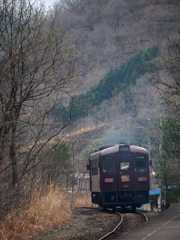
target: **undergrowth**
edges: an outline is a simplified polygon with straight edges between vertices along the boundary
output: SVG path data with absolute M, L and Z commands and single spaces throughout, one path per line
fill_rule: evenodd
M 15 209 L 6 216 L 3 222 L 0 226 L 0 240 L 25 240 L 34 239 L 39 233 L 51 230 L 52 228 L 60 225 L 67 220 L 72 216 L 72 212 L 71 205 L 68 195 L 58 188 L 52 185 L 45 189 L 35 190 L 33 193 L 30 201 L 28 205 L 19 209 Z
M 85 194 L 86 195 L 81 195 L 76 198 L 76 202 L 75 206 L 78 207 L 97 207 L 97 205 L 92 203 L 91 198 L 90 196 Z

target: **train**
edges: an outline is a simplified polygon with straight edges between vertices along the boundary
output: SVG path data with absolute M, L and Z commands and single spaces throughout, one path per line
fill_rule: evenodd
M 127 144 L 117 144 L 111 145 L 101 146 L 98 151 L 90 155 L 87 165 L 87 169 L 89 170 L 90 180 L 90 185 L 91 199 L 92 203 L 96 204 L 105 209 L 110 208 L 114 210 L 117 208 L 131 208 L 134 213 L 137 207 L 141 207 L 142 204 L 149 203 L 150 177 L 149 171 L 151 166 L 149 158 L 149 152 L 145 148 L 133 145 Z

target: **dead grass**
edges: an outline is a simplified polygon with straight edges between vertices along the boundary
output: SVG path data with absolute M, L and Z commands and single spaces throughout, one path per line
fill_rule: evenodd
M 91 198 L 88 194 L 88 197 L 87 195 L 83 195 L 76 198 L 76 207 L 97 207 L 97 205 L 93 204 L 91 200 Z
M 72 211 L 71 202 L 68 195 L 64 192 L 58 188 L 51 185 L 45 190 L 42 188 L 33 192 L 31 199 L 28 205 L 22 208 L 14 210 L 5 217 L 4 222 L 0 226 L 0 240 L 31 240 L 35 238 L 39 234 L 50 230 L 61 225 L 66 221 L 72 217 Z M 75 207 L 96 207 L 98 205 L 92 204 L 90 194 L 82 194 L 76 198 L 76 202 Z
M 8 214 L 3 222 L 0 227 L 0 240 L 27 240 L 35 238 L 40 232 L 48 231 L 54 227 L 56 227 L 60 225 L 67 220 L 72 216 L 71 205 L 68 196 L 64 192 L 57 188 L 52 185 L 45 190 L 36 190 L 33 194 L 29 205 L 22 209 L 14 210 Z
M 70 134 L 67 134 L 66 137 L 67 138 L 74 136 L 78 136 L 79 135 L 87 132 L 91 132 L 95 130 L 100 129 L 107 126 L 105 125 L 107 124 L 102 123 L 104 124 L 99 124 L 98 126 L 88 127 L 83 127 L 79 130 Z

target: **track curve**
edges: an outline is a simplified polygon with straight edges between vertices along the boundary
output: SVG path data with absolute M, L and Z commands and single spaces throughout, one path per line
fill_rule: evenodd
M 146 214 L 140 211 L 135 212 L 143 216 L 147 222 L 149 220 Z
M 120 227 L 122 224 L 124 219 L 123 214 L 122 214 L 119 212 L 115 211 L 114 213 L 119 215 L 120 216 L 120 220 L 118 224 L 114 227 L 114 229 L 102 237 L 97 240 L 104 240 L 109 237 L 113 234 L 115 234 L 118 229 L 120 229 Z M 146 223 L 147 220 L 148 222 L 148 218 L 146 214 L 140 211 L 136 211 L 138 212 L 134 213 L 135 215 L 139 215 L 144 217 Z
M 123 215 L 121 213 L 117 212 L 114 212 L 120 216 L 120 221 L 119 222 L 112 231 L 108 233 L 99 239 L 97 240 L 103 240 L 110 236 L 110 235 L 114 234 L 117 229 L 119 228 L 123 221 Z

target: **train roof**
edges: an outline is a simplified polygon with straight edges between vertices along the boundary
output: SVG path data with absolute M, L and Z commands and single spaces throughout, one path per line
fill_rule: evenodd
M 99 148 L 101 149 L 97 152 L 92 154 L 91 153 L 90 160 L 97 159 L 97 157 L 102 156 L 113 154 L 119 153 L 123 153 L 126 154 L 131 152 L 132 153 L 138 153 L 149 154 L 149 152 L 144 148 L 137 146 L 125 144 L 115 144 L 117 145 L 113 145 L 103 146 Z

